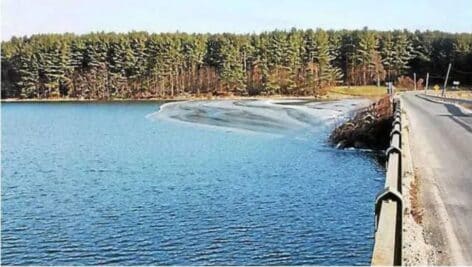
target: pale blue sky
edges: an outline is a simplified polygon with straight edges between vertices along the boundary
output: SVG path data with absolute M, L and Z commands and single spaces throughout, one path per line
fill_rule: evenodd
M 198 0 L 45 0 L 2 0 L 2 16 L 1 20 L 2 40 L 7 40 L 12 36 L 30 35 L 36 33 L 60 33 L 65 32 L 86 33 L 92 31 L 106 31 L 125 32 L 133 30 L 143 30 L 151 32 L 173 32 L 177 31 L 192 32 L 259 32 L 265 30 L 298 28 L 353 29 L 367 26 L 372 29 L 386 30 L 391 29 L 428 30 L 426 29 L 456 32 L 472 32 L 472 0 L 349 0 Z

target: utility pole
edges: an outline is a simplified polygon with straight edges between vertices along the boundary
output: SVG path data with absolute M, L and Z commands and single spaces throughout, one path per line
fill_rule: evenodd
M 429 73 L 428 71 L 426 78 L 425 93 L 426 95 L 427 93 L 429 82 Z
M 444 85 L 442 92 L 442 97 L 444 97 L 446 92 L 446 88 L 448 79 L 452 64 L 450 63 L 449 63 L 447 72 L 445 80 Z
M 416 73 L 414 73 L 414 91 L 418 90 L 417 89 L 416 78 Z

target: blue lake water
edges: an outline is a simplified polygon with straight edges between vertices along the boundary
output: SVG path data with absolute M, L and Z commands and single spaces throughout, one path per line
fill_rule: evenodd
M 159 103 L 69 103 L 59 104 L 10 103 L 2 105 L 1 256 L 3 265 L 79 265 L 100 264 L 139 265 L 158 264 L 293 265 L 297 264 L 338 265 L 369 265 L 373 241 L 374 221 L 373 212 L 375 195 L 383 185 L 384 171 L 368 153 L 351 150 L 337 150 L 325 143 L 331 127 L 319 121 L 306 130 L 291 131 L 291 123 L 244 113 L 247 120 L 239 123 L 246 126 L 257 120 L 256 128 L 235 126 L 223 127 L 219 124 L 229 122 L 210 109 L 185 116 L 169 115 L 167 120 L 151 115 L 159 109 Z M 227 108 L 225 114 L 240 118 L 241 114 Z M 298 120 L 301 113 L 293 113 Z M 202 120 L 198 124 L 190 119 Z

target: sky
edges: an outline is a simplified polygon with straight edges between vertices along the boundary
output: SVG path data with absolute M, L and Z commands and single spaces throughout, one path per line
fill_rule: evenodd
M 187 32 L 214 33 L 218 32 L 255 33 L 267 30 L 296 28 L 350 29 L 360 29 L 366 26 L 371 29 L 384 30 L 398 29 L 419 30 L 438 30 L 452 32 L 472 32 L 472 0 L 296 0 L 93 0 L 1 0 L 1 40 L 8 40 L 13 36 L 21 36 L 39 33 L 58 33 L 71 32 L 79 34 L 95 31 L 116 32 L 140 31 L 157 32 Z

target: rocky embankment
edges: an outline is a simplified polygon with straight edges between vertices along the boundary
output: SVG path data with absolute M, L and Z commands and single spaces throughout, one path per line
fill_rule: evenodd
M 330 137 L 330 141 L 339 148 L 347 148 L 351 147 L 356 148 L 380 150 L 384 150 L 389 147 L 390 137 L 390 133 L 392 125 L 392 106 L 390 96 L 385 96 L 370 106 L 357 112 L 356 115 L 341 125 L 335 128 Z

